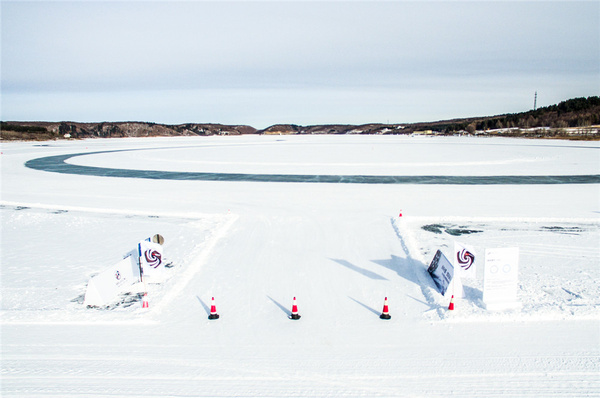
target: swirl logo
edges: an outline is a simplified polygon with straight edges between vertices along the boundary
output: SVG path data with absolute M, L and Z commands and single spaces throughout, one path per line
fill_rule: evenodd
M 158 268 L 159 265 L 160 267 L 161 261 L 161 253 L 156 250 L 152 249 L 147 249 L 144 254 L 146 263 L 151 267 L 154 268 Z
M 457 252 L 457 259 L 460 266 L 463 270 L 467 270 L 471 267 L 474 262 L 475 258 L 473 254 L 467 250 L 463 249 Z

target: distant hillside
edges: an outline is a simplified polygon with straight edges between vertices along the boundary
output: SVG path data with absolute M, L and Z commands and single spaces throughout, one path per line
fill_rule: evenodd
M 129 137 L 170 136 L 198 136 L 256 134 L 256 129 L 250 126 L 238 125 L 233 126 L 217 124 L 191 124 L 171 125 L 141 122 L 112 122 L 90 123 L 68 122 L 1 122 L 0 127 L 2 140 L 47 140 L 68 138 L 73 139 L 94 138 Z
M 593 97 L 569 99 L 558 104 L 520 113 L 492 116 L 457 119 L 443 121 L 406 124 L 329 125 L 308 126 L 288 125 L 274 125 L 257 133 L 263 134 L 430 134 L 445 135 L 468 134 L 514 136 L 538 138 L 562 138 L 596 140 L 600 138 L 599 132 L 600 126 L 600 97 Z
M 260 134 L 274 135 L 279 134 L 404 134 L 405 125 L 385 124 L 346 125 L 337 124 L 325 125 L 300 126 L 298 125 L 287 125 L 278 124 L 257 132 Z
M 595 96 L 586 98 L 575 98 L 553 105 L 521 113 L 407 124 L 383 124 L 343 125 L 339 124 L 302 126 L 291 124 L 279 124 L 260 130 L 244 125 L 201 124 L 193 123 L 174 125 L 140 122 L 112 122 L 90 123 L 68 122 L 1 122 L 0 129 L 0 139 L 5 140 L 39 140 L 126 137 L 234 135 L 249 134 L 421 134 L 454 135 L 460 134 L 493 135 L 540 138 L 560 138 L 594 140 L 600 140 L 600 98 Z
M 555 134 L 566 133 L 570 130 L 598 130 L 598 128 L 592 129 L 587 128 L 600 125 L 600 97 L 595 96 L 586 98 L 576 98 L 561 102 L 558 104 L 520 113 L 452 120 L 429 123 L 418 123 L 410 126 L 415 129 L 436 131 L 442 133 L 451 134 L 463 131 L 468 133 L 483 132 L 491 130 L 497 130 L 506 132 L 513 131 L 517 134 L 527 134 L 522 131 L 517 133 L 516 129 L 534 131 L 538 129 L 545 129 Z

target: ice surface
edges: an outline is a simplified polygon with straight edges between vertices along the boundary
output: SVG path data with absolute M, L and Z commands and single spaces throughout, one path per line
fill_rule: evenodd
M 600 174 L 600 144 L 510 139 L 334 136 L 272 137 L 225 137 L 120 139 L 1 144 L 1 326 L 2 396 L 42 397 L 141 396 L 516 396 L 600 396 L 600 188 L 599 184 L 467 186 L 379 185 L 245 182 L 168 181 L 56 174 L 25 168 L 25 161 L 50 155 L 137 149 L 71 158 L 74 163 L 100 167 L 184 171 L 400 175 L 525 175 Z M 483 263 L 479 263 L 478 280 L 463 280 L 466 297 L 455 301 L 456 311 L 447 312 L 449 298 L 439 295 L 425 270 L 437 248 L 449 254 L 455 241 L 470 245 L 482 259 L 485 248 L 520 246 L 519 299 L 524 306 L 517 311 L 489 312 L 481 304 Z M 149 309 L 142 309 L 139 297 L 128 297 L 106 309 L 84 308 L 82 300 L 88 278 L 116 261 L 139 241 L 156 233 L 164 235 L 169 279 L 149 286 Z M 211 297 L 215 297 L 220 320 L 207 320 Z M 298 321 L 288 320 L 294 295 L 302 318 Z M 391 321 L 380 321 L 384 297 L 388 297 Z

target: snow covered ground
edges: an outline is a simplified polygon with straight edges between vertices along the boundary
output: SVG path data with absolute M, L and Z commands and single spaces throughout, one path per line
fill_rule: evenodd
M 160 180 L 60 174 L 29 169 L 23 165 L 27 160 L 54 155 L 90 153 L 67 160 L 75 165 L 143 170 L 281 174 L 392 175 L 600 175 L 600 147 L 599 143 L 485 138 L 458 138 L 355 136 L 246 136 L 234 137 L 118 139 L 1 144 L 1 396 L 6 397 L 60 397 L 351 396 L 450 396 L 581 397 L 600 396 L 600 184 L 502 185 L 337 184 Z M 141 240 L 156 233 L 164 235 L 168 280 L 149 286 L 149 309 L 144 309 L 135 295 L 104 309 L 85 308 L 82 303 L 88 278 L 118 261 Z M 484 248 L 520 246 L 518 297 L 524 307 L 516 311 L 488 312 L 481 303 Z M 438 248 L 449 256 L 455 241 L 473 246 L 479 259 L 478 280 L 464 280 L 465 297 L 455 301 L 456 311 L 447 311 L 449 299 L 437 292 L 425 270 Z M 207 320 L 211 297 L 215 297 L 220 320 Z M 391 321 L 379 320 L 385 296 L 389 299 Z M 298 321 L 288 320 L 294 295 L 302 318 Z

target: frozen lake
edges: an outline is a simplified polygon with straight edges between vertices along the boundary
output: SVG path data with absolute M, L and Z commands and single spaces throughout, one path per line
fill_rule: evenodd
M 600 396 L 600 247 L 600 144 L 592 142 L 453 137 L 445 138 L 388 136 L 243 136 L 219 137 L 120 139 L 1 144 L 1 326 L 2 396 L 40 397 L 141 396 L 428 396 Z M 507 312 L 487 312 L 481 302 L 483 264 L 479 262 L 476 280 L 465 280 L 465 297 L 456 301 L 456 311 L 447 312 L 448 298 L 439 294 L 425 271 L 437 248 L 449 254 L 455 241 L 473 246 L 481 262 L 486 247 L 520 247 L 518 296 L 523 308 Z M 117 261 L 140 240 L 157 233 L 164 235 L 169 279 L 149 287 L 150 308 L 142 309 L 140 300 L 102 310 L 83 307 L 82 300 L 88 278 Z M 211 296 L 215 298 L 221 318 L 216 322 L 207 319 Z M 293 296 L 297 296 L 301 321 L 288 320 Z M 379 320 L 384 296 L 389 298 L 391 321 Z M 300 178 L 302 182 L 271 182 L 264 175 Z M 355 175 L 374 179 L 368 184 L 352 182 Z M 224 181 L 219 175 L 258 176 Z

